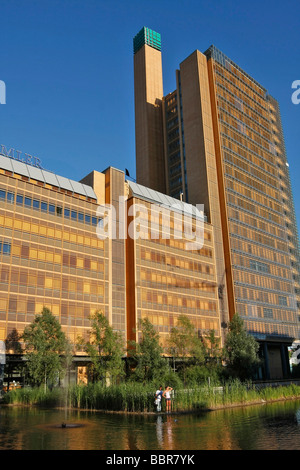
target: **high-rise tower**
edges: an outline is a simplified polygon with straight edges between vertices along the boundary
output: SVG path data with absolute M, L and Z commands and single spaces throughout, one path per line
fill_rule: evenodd
M 296 299 L 297 280 L 293 273 L 290 251 L 292 241 L 287 229 L 289 225 L 294 235 L 294 245 L 298 244 L 295 219 L 292 223 L 292 210 L 288 213 L 282 202 L 289 197 L 289 205 L 293 207 L 292 196 L 287 177 L 288 170 L 283 144 L 283 138 L 277 102 L 269 96 L 268 91 L 212 45 L 206 52 L 210 85 L 211 105 L 214 118 L 214 137 L 216 149 L 217 165 L 219 169 L 219 184 L 224 186 L 224 198 L 220 199 L 221 211 L 226 213 L 223 229 L 225 243 L 224 250 L 230 253 L 232 278 L 232 295 L 235 300 L 236 311 L 244 318 L 247 329 L 262 341 L 264 357 L 272 356 L 272 361 L 266 361 L 266 375 L 276 376 L 281 366 L 284 372 L 288 366 L 286 346 L 299 336 L 299 326 Z M 227 267 L 230 259 L 225 259 Z
M 299 337 L 299 249 L 298 235 L 278 103 L 268 94 L 266 89 L 229 58 L 212 45 L 205 53 L 195 51 L 181 63 L 176 73 L 177 89 L 162 98 L 165 183 L 167 193 L 195 205 L 202 203 L 208 221 L 213 225 L 219 293 L 220 311 L 223 316 L 223 324 L 237 312 L 244 320 L 247 330 L 261 342 L 261 353 L 265 360 L 264 377 L 277 377 L 285 375 L 288 368 L 287 346 Z
M 161 43 L 160 34 L 144 27 L 134 38 L 134 69 L 135 91 L 135 117 L 136 139 L 136 172 L 138 181 L 143 185 L 148 186 L 158 191 L 165 192 L 165 173 L 164 162 L 163 139 L 162 112 L 161 104 L 163 96 L 162 64 L 161 53 Z

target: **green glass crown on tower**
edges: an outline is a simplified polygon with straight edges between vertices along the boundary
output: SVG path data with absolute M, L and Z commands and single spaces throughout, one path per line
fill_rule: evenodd
M 147 45 L 152 47 L 160 51 L 161 49 L 161 35 L 158 33 L 144 26 L 134 38 L 133 41 L 134 55 L 143 45 Z

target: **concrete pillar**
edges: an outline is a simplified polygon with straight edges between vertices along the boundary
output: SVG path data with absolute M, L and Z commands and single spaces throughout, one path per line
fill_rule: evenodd
M 270 374 L 269 361 L 268 346 L 266 342 L 263 343 L 264 350 L 264 354 L 265 372 L 265 379 L 270 379 Z
M 288 361 L 288 357 L 287 346 L 282 343 L 281 343 L 280 347 L 282 364 L 283 377 L 286 378 L 291 374 L 289 374 Z

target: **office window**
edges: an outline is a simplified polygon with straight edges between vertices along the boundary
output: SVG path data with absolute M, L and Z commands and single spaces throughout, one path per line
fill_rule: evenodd
M 249 266 L 250 268 L 255 270 L 259 272 L 268 273 L 270 273 L 270 266 L 264 263 L 253 260 L 250 260 L 249 262 Z
M 273 317 L 273 312 L 272 308 L 263 308 L 264 318 L 267 318 L 272 319 Z
M 82 213 L 78 213 L 78 221 L 83 222 L 84 220 L 84 215 Z
M 6 191 L 2 190 L 0 190 L 0 199 L 1 199 L 5 200 L 6 198 Z
M 91 220 L 91 217 L 89 215 L 85 215 L 85 223 L 90 224 Z
M 16 203 L 19 205 L 23 205 L 23 199 L 24 199 L 22 195 L 17 195 L 16 198 Z
M 35 209 L 39 209 L 40 207 L 40 201 L 36 200 L 33 200 L 33 208 Z
M 71 211 L 71 217 L 73 220 L 77 220 L 77 212 L 75 211 Z
M 32 202 L 31 198 L 25 197 L 25 206 L 30 207 L 32 206 Z
M 0 253 L 2 253 L 4 255 L 10 255 L 11 251 L 11 244 L 9 243 L 4 242 L 0 242 Z
M 285 296 L 279 296 L 279 305 L 283 306 L 287 306 L 287 297 Z
M 64 209 L 64 217 L 69 218 L 70 216 L 70 210 L 68 209 Z
M 48 205 L 47 203 L 42 201 L 41 204 L 41 210 L 45 212 L 49 211 L 48 210 Z
M 8 192 L 7 195 L 7 202 L 14 203 L 14 193 Z
M 49 204 L 49 213 L 55 213 L 55 206 L 51 204 Z

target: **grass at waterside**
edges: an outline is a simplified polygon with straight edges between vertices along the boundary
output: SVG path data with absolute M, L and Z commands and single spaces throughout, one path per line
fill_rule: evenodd
M 65 406 L 78 409 L 101 410 L 120 412 L 155 412 L 154 396 L 156 384 L 123 383 L 119 385 L 106 387 L 100 383 L 95 384 L 70 386 L 68 389 L 58 388 L 46 391 L 42 388 L 25 388 L 11 391 L 3 396 L 3 404 L 24 405 L 40 405 L 50 407 L 60 407 Z M 244 384 L 237 380 L 227 383 L 224 387 L 200 386 L 189 388 L 180 388 L 176 389 L 172 403 L 172 412 L 190 412 L 200 410 L 205 410 L 236 405 L 241 405 L 274 400 L 300 398 L 300 386 L 293 384 L 287 386 L 267 387 L 259 390 L 252 384 Z M 164 398 L 162 404 L 162 411 L 165 411 Z

